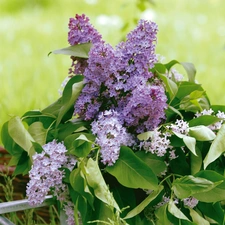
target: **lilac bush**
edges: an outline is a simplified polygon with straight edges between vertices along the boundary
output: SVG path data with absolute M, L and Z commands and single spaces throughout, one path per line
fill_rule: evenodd
M 195 78 L 196 72 L 193 64 L 173 60 L 162 64 L 162 57 L 156 54 L 156 49 L 158 26 L 152 21 L 140 20 L 136 28 L 128 33 L 126 40 L 113 47 L 104 41 L 101 36 L 91 23 L 86 15 L 77 15 L 69 21 L 68 41 L 71 46 L 52 52 L 69 55 L 72 61 L 67 77 L 63 83 L 59 99 L 42 110 L 28 111 L 21 118 L 13 117 L 2 127 L 2 140 L 5 147 L 13 157 L 16 167 L 15 174 L 28 173 L 30 178 L 26 191 L 29 203 L 34 206 L 40 205 L 48 194 L 52 194 L 58 203 L 59 209 L 64 210 L 67 217 L 66 221 L 67 225 L 80 224 L 113 224 L 148 225 L 174 224 L 197 225 L 224 224 L 225 180 L 224 176 L 225 160 L 224 156 L 225 148 L 224 142 L 225 138 L 225 105 L 212 105 L 205 91 Z M 187 74 L 181 74 L 174 66 L 182 66 Z

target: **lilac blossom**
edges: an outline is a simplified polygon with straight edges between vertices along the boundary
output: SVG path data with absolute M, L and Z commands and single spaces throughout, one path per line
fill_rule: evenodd
M 193 208 L 198 204 L 198 200 L 196 198 L 192 197 L 187 197 L 189 198 L 186 198 L 182 200 L 185 206 L 188 206 L 189 208 Z
M 152 74 L 148 72 L 148 69 L 153 67 L 157 61 L 157 57 L 155 53 L 155 43 L 157 39 L 156 37 L 158 28 L 156 24 L 152 22 L 144 20 L 140 20 L 136 28 L 128 34 L 126 42 L 121 42 L 117 47 L 117 51 L 120 51 L 122 56 L 121 58 L 124 63 L 124 71 L 129 72 L 130 77 L 142 75 L 148 78 L 152 77 Z
M 194 115 L 197 117 L 199 117 L 203 115 L 211 115 L 215 112 L 211 109 L 205 109 L 200 112 L 198 112 Z
M 67 216 L 67 221 L 66 219 L 67 225 L 75 225 L 74 212 L 74 206 L 73 202 L 69 201 L 68 201 L 63 204 L 64 208 L 64 210 Z
M 72 45 L 83 43 L 91 42 L 94 43 L 100 42 L 102 37 L 101 36 L 99 33 L 92 25 L 89 21 L 89 18 L 84 15 L 85 14 L 80 15 L 76 14 L 75 17 L 76 18 L 70 18 L 69 23 L 68 42 Z
M 83 74 L 88 64 L 87 63 L 87 59 L 75 57 L 73 56 L 71 56 L 72 62 L 71 67 L 69 69 L 69 73 L 71 76 L 79 74 Z
M 71 164 L 75 165 L 75 161 L 69 157 L 65 154 L 67 151 L 63 143 L 58 143 L 54 140 L 48 143 L 43 146 L 43 151 L 40 153 L 35 153 L 33 156 L 33 164 L 31 169 L 29 172 L 30 181 L 28 182 L 27 187 L 26 193 L 28 197 L 29 204 L 35 206 L 40 204 L 44 201 L 45 197 L 49 192 L 52 189 L 56 188 L 55 193 L 58 191 L 63 191 L 65 187 L 63 186 L 62 181 L 65 172 L 61 169 L 63 165 Z
M 85 14 L 80 15 L 76 14 L 74 18 L 70 18 L 68 28 L 69 26 L 68 38 L 68 42 L 72 45 L 73 45 L 90 42 L 94 44 L 99 42 L 103 43 L 102 38 L 102 37 L 99 33 L 92 25 L 89 21 L 89 18 L 84 15 Z M 83 74 L 84 71 L 87 65 L 87 60 L 85 59 L 79 58 L 73 56 L 71 57 L 72 61 L 72 64 L 70 69 L 69 70 L 69 74 Z
M 164 156 L 167 153 L 168 149 L 171 149 L 170 142 L 170 141 L 168 138 L 168 136 L 169 134 L 161 132 L 156 129 L 155 129 L 152 134 L 152 138 L 151 136 L 150 140 L 147 140 L 141 143 L 141 147 L 147 152 L 152 152 L 150 153 L 155 154 L 160 157 Z
M 109 96 L 107 92 L 107 88 L 105 85 L 107 79 L 115 72 L 115 68 L 112 62 L 112 58 L 114 58 L 114 50 L 111 45 L 100 43 L 96 43 L 91 49 L 89 53 L 88 65 L 84 72 L 84 87 L 75 105 L 75 109 L 74 114 L 78 114 L 81 118 L 86 120 L 90 120 L 96 117 L 99 111 L 99 109 L 103 103 L 109 103 Z
M 151 21 L 140 20 L 138 26 L 127 35 L 127 40 L 119 44 L 115 49 L 111 46 L 105 43 L 98 38 L 93 42 L 94 44 L 89 53 L 89 57 L 84 68 L 82 70 L 84 77 L 84 87 L 75 104 L 74 114 L 85 120 L 92 120 L 97 118 L 99 112 L 111 109 L 116 110 L 119 114 L 121 122 L 124 126 L 133 129 L 138 133 L 154 129 L 165 119 L 165 110 L 167 106 L 166 102 L 167 100 L 164 88 L 158 79 L 148 80 L 153 78 L 153 73 L 149 71 L 157 61 L 155 50 L 155 46 L 157 30 L 157 25 Z M 91 36 L 98 36 L 94 30 L 90 27 L 89 20 L 83 16 L 76 16 L 76 20 L 72 20 L 70 28 L 75 32 L 77 36 L 81 36 L 79 40 L 83 38 L 87 41 L 83 36 L 89 28 L 91 30 Z M 72 37 L 69 32 L 69 39 Z M 76 73 L 74 69 L 71 73 Z M 80 43 L 80 41 L 76 41 L 75 43 Z M 80 68 L 78 64 L 78 71 Z
M 189 126 L 188 122 L 185 121 L 181 119 L 182 120 L 178 120 L 178 118 L 175 123 L 176 124 L 172 124 L 168 126 L 167 127 L 167 128 L 172 130 L 174 132 L 186 135 L 188 135 L 189 130 Z
M 122 115 L 124 119 L 125 125 L 129 127 L 137 127 L 137 133 L 146 132 L 144 131 L 152 130 L 158 126 L 163 119 L 165 119 L 165 110 L 167 106 L 166 102 L 167 100 L 163 86 L 159 86 L 146 84 L 142 84 L 137 86 L 132 92 L 132 96 L 128 100 L 127 104 L 124 107 L 122 111 Z
M 130 135 L 122 125 L 119 119 L 117 111 L 109 110 L 100 113 L 97 120 L 93 121 L 91 125 L 93 134 L 97 135 L 96 139 L 96 143 L 100 146 L 100 151 L 103 164 L 111 166 L 115 163 L 119 156 L 120 150 L 121 145 L 131 146 L 135 143 L 132 136 Z
M 225 113 L 220 111 L 218 111 L 215 115 L 215 112 L 211 109 L 208 110 L 204 109 L 203 111 L 199 112 L 196 113 L 195 116 L 198 117 L 205 115 L 214 115 L 218 118 L 221 119 L 221 120 L 215 123 L 208 126 L 211 130 L 219 130 L 221 127 L 225 119 Z

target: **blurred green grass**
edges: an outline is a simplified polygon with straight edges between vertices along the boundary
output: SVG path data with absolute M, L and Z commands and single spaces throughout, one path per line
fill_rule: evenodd
M 225 97 L 223 90 L 225 83 L 225 0 L 200 0 L 196 1 L 184 0 L 156 0 L 154 5 L 148 3 L 148 9 L 143 12 L 137 9 L 135 0 L 116 0 L 112 1 L 100 0 L 88 0 L 84 1 L 76 0 L 53 1 L 41 0 L 0 0 L 0 76 L 1 80 L 0 97 L 0 126 L 13 115 L 21 115 L 26 111 L 32 109 L 42 109 L 58 98 L 58 90 L 67 73 L 71 62 L 68 56 L 54 55 L 47 56 L 50 51 L 63 47 L 68 46 L 67 40 L 68 24 L 69 17 L 73 17 L 77 13 L 86 13 L 90 18 L 92 23 L 99 31 L 105 40 L 113 45 L 117 44 L 129 30 L 135 26 L 134 19 L 142 17 L 151 19 L 157 23 L 159 27 L 157 50 L 158 54 L 165 56 L 165 61 L 175 59 L 194 63 L 197 69 L 197 80 L 206 90 L 213 104 L 225 104 Z M 128 21 L 129 25 L 122 31 Z

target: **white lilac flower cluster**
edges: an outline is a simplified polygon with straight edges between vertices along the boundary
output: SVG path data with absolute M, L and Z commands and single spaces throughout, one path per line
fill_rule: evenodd
M 198 117 L 205 115 L 213 115 L 217 117 L 218 119 L 222 119 L 221 120 L 213 124 L 208 126 L 211 130 L 219 130 L 221 127 L 225 119 L 225 113 L 220 111 L 219 110 L 216 114 L 212 109 L 204 109 L 203 111 L 199 112 L 196 113 L 195 116 Z
M 167 128 L 172 130 L 172 132 L 178 133 L 180 134 L 187 135 L 189 131 L 189 126 L 188 122 L 185 121 L 181 119 L 179 120 L 177 119 L 175 123 L 176 124 L 172 124 L 168 126 L 167 127 Z
M 161 132 L 156 129 L 155 129 L 152 136 L 149 140 L 142 142 L 141 142 L 140 146 L 147 152 L 152 152 L 150 153 L 155 154 L 160 157 L 164 156 L 167 152 L 169 148 L 170 149 L 173 147 L 171 146 L 170 145 L 170 140 L 168 139 L 169 135 L 169 133 L 165 133 Z

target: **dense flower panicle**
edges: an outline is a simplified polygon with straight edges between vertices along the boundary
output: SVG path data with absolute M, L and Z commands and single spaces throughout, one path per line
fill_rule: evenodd
M 178 120 L 178 118 L 175 123 L 176 124 L 172 124 L 168 126 L 167 127 L 167 128 L 172 130 L 174 132 L 182 134 L 187 135 L 189 131 L 189 126 L 188 122 L 185 121 L 181 119 L 182 120 Z
M 153 22 L 148 21 L 144 20 L 140 20 L 136 28 L 127 35 L 127 39 L 126 42 L 122 42 L 117 46 L 117 50 L 121 51 L 123 56 L 123 60 L 125 63 L 125 67 L 124 69 L 130 73 L 135 72 L 135 73 L 139 73 L 140 75 L 147 72 L 149 68 L 152 68 L 157 61 L 157 57 L 155 53 L 155 43 L 157 39 L 157 36 L 156 38 L 158 27 L 156 26 L 158 25 Z
M 78 114 L 82 119 L 88 120 L 92 119 L 96 117 L 99 111 L 100 106 L 102 105 L 103 101 L 109 97 L 107 93 L 107 87 L 105 87 L 106 80 L 110 78 L 110 75 L 114 73 L 116 70 L 113 63 L 112 59 L 115 57 L 114 53 L 114 49 L 110 45 L 102 43 L 96 43 L 91 49 L 89 53 L 88 65 L 84 72 L 84 87 L 75 105 L 75 109 L 74 114 Z
M 64 165 L 68 163 L 68 156 L 64 155 L 67 151 L 63 143 L 58 143 L 54 140 L 48 143 L 43 146 L 43 152 L 34 154 L 33 159 L 33 164 L 31 169 L 29 173 L 30 180 L 28 184 L 27 183 L 27 188 L 26 192 L 28 197 L 28 201 L 30 205 L 38 205 L 42 203 L 45 197 L 51 189 L 56 187 L 63 191 L 64 187 L 62 185 L 62 180 L 64 176 L 64 172 L 60 168 Z
M 167 151 L 171 149 L 170 142 L 170 141 L 168 138 L 169 135 L 170 134 L 161 132 L 156 129 L 153 132 L 152 137 L 148 140 L 141 142 L 140 146 L 147 152 L 152 152 L 150 153 L 155 154 L 160 157 L 164 156 L 167 152 Z
M 99 114 L 98 119 L 91 123 L 92 131 L 92 133 L 96 135 L 96 143 L 101 147 L 100 151 L 103 164 L 111 166 L 115 163 L 119 156 L 120 149 L 121 145 L 131 146 L 135 143 L 132 136 L 131 135 L 127 133 L 126 129 L 122 126 L 118 116 L 118 112 L 111 110 L 107 110 L 109 111 L 102 112 Z
M 136 131 L 139 133 L 155 129 L 165 117 L 165 110 L 167 107 L 167 102 L 166 104 L 167 98 L 163 86 L 159 86 L 146 84 L 142 84 L 137 86 L 132 92 L 132 96 L 128 100 L 122 111 L 122 115 L 126 126 L 131 127 L 137 127 Z
M 142 120 L 145 124 L 138 128 L 138 132 L 141 132 L 147 129 L 153 129 L 159 124 L 164 117 L 164 111 L 166 107 L 166 96 L 163 87 L 152 84 L 152 89 L 148 88 L 148 94 L 146 91 L 141 94 L 144 96 L 144 101 L 139 98 L 139 92 L 144 90 L 134 90 L 138 87 L 144 89 L 148 80 L 154 75 L 148 70 L 158 61 L 155 52 L 155 46 L 157 30 L 157 26 L 155 23 L 143 20 L 140 21 L 137 27 L 127 35 L 127 42 L 122 42 L 114 49 L 110 46 L 99 40 L 95 42 L 89 53 L 89 58 L 87 62 L 86 68 L 82 68 L 85 79 L 84 80 L 85 85 L 75 105 L 74 115 L 79 115 L 82 119 L 89 120 L 95 119 L 99 111 L 114 109 L 121 113 L 121 117 L 128 118 L 125 125 L 132 126 L 137 126 Z M 78 27 L 88 23 L 87 18 L 82 16 L 78 16 L 76 22 L 73 23 L 73 26 Z M 137 98 L 139 101 L 138 105 L 133 105 Z M 146 108 L 142 108 L 145 103 L 147 103 Z M 135 114 L 129 118 L 131 112 Z M 77 71 L 80 69 L 79 62 Z M 77 23 L 83 24 L 78 26 Z M 77 70 L 73 70 L 73 73 Z
M 80 15 L 77 14 L 76 13 L 75 18 L 70 18 L 69 23 L 68 42 L 72 45 L 83 43 L 91 42 L 94 43 L 100 42 L 102 37 L 99 33 L 92 25 L 89 21 L 89 18 L 84 15 L 85 14 Z

